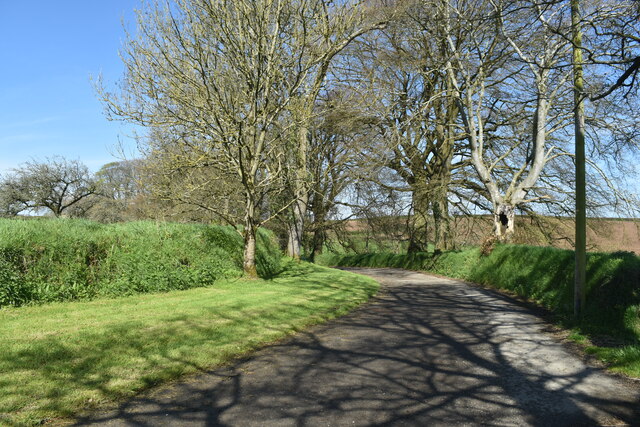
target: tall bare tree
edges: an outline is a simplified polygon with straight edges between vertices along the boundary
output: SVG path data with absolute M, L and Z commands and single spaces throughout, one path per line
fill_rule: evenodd
M 315 31 L 315 26 L 329 24 L 334 18 L 330 6 L 334 3 L 314 0 L 175 0 L 163 5 L 159 2 L 147 3 L 138 13 L 138 36 L 128 38 L 122 56 L 126 70 L 117 93 L 109 92 L 99 84 L 98 90 L 107 107 L 110 117 L 128 121 L 176 136 L 174 142 L 182 147 L 172 152 L 176 155 L 175 169 L 204 167 L 224 173 L 233 172 L 240 183 L 244 207 L 244 270 L 247 275 L 255 276 L 255 237 L 257 228 L 272 216 L 265 217 L 259 212 L 268 194 L 279 187 L 273 184 L 282 176 L 285 163 L 286 144 L 292 129 L 283 129 L 281 118 L 286 110 L 303 112 L 297 122 L 300 134 L 305 133 L 306 108 L 310 104 L 323 79 L 322 72 L 343 41 L 333 44 L 335 34 Z M 220 212 L 223 202 L 206 207 Z M 323 50 L 329 43 L 331 51 Z
M 352 58 L 343 65 L 351 70 L 350 81 L 357 81 L 363 98 L 368 100 L 369 114 L 376 118 L 379 131 L 378 144 L 364 153 L 368 164 L 392 170 L 398 179 L 386 180 L 386 173 L 370 176 L 382 187 L 386 187 L 387 193 L 401 191 L 411 197 L 408 226 L 409 251 L 425 251 L 429 240 L 433 234 L 437 249 L 446 249 L 450 243 L 449 223 L 449 187 L 453 170 L 460 166 L 462 159 L 456 157 L 456 144 L 462 134 L 456 127 L 458 119 L 457 106 L 448 92 L 449 78 L 443 70 L 447 54 L 446 38 L 438 24 L 439 1 L 419 0 L 394 3 L 393 18 L 385 29 L 369 36 L 355 46 L 349 53 Z
M 307 65 L 305 74 L 296 96 L 290 103 L 291 118 L 295 126 L 293 166 L 295 177 L 292 182 L 295 201 L 292 205 L 292 215 L 289 225 L 287 250 L 289 255 L 299 259 L 304 226 L 304 222 L 314 182 L 310 155 L 313 148 L 309 141 L 312 137 L 314 118 L 323 113 L 319 111 L 317 100 L 326 82 L 334 58 L 342 52 L 355 40 L 364 34 L 386 27 L 389 17 L 377 13 L 376 6 L 380 8 L 381 4 L 365 0 L 346 1 L 342 2 L 331 0 L 308 0 L 306 5 L 307 11 L 307 18 L 299 22 L 303 26 L 299 31 L 305 35 L 304 61 Z
M 452 57 L 447 67 L 452 78 L 463 124 L 468 138 L 471 160 L 481 188 L 493 207 L 495 236 L 501 239 L 509 239 L 514 230 L 515 210 L 519 206 L 548 197 L 543 188 L 539 188 L 539 180 L 546 165 L 554 159 L 567 154 L 567 150 L 550 142 L 550 135 L 566 126 L 567 112 L 559 106 L 566 102 L 569 91 L 570 70 L 567 66 L 570 47 L 566 35 L 568 14 L 561 9 L 541 10 L 535 3 L 490 1 L 476 4 L 472 10 L 449 5 L 448 21 L 469 27 L 476 36 L 469 38 L 470 43 L 459 47 L 453 37 L 448 36 Z

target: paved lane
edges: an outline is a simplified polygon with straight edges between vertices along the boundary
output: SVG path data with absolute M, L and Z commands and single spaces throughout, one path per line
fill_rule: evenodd
M 532 425 L 536 426 L 617 424 L 640 425 L 640 394 L 638 388 L 584 364 L 544 331 L 545 323 L 526 308 L 498 294 L 452 280 L 396 269 L 353 269 L 378 279 L 383 285 L 379 296 L 347 316 L 299 334 L 292 338 L 258 352 L 254 356 L 231 367 L 198 376 L 122 404 L 118 409 L 79 420 L 78 424 L 157 426 L 162 425 L 286 426 L 491 425 Z

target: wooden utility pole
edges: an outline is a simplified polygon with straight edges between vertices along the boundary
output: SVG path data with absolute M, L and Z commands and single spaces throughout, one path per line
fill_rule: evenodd
M 585 138 L 584 101 L 584 88 L 582 58 L 582 38 L 580 0 L 571 0 L 573 59 L 574 91 L 575 155 L 576 179 L 576 207 L 575 212 L 576 218 L 575 241 L 575 274 L 574 297 L 574 314 L 577 318 L 583 313 L 585 302 L 586 262 L 586 201 Z

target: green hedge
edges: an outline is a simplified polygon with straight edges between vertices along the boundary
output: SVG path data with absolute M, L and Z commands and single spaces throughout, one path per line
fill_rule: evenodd
M 242 276 L 242 258 L 243 242 L 240 234 L 231 227 L 149 222 L 136 222 L 106 225 L 82 220 L 58 219 L 0 219 L 0 307 L 101 297 L 116 297 L 140 293 L 169 291 L 210 285 L 219 279 Z M 281 254 L 273 235 L 262 229 L 258 236 L 257 259 L 258 273 L 263 277 L 270 277 L 279 271 Z
M 555 313 L 568 318 L 573 312 L 574 251 L 553 248 L 516 245 L 497 245 L 490 255 L 482 256 L 478 248 L 474 248 L 437 254 L 423 253 L 401 255 L 386 253 L 336 256 L 331 261 L 336 266 L 394 267 L 425 271 L 470 281 L 484 285 L 508 290 L 535 301 Z M 640 336 L 640 257 L 630 252 L 592 253 L 588 255 L 587 274 L 587 301 L 582 326 L 590 332 L 600 332 L 637 340 Z

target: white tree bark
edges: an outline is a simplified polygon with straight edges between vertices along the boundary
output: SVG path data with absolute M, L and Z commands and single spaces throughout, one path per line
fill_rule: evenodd
M 493 207 L 494 221 L 494 235 L 501 240 L 510 240 L 515 228 L 515 208 L 536 199 L 528 196 L 539 180 L 545 166 L 553 156 L 553 149 L 547 146 L 548 132 L 548 116 L 551 103 L 567 82 L 570 73 L 556 73 L 554 80 L 550 80 L 550 72 L 567 52 L 569 44 L 563 37 L 550 31 L 545 24 L 540 27 L 547 32 L 542 39 L 544 43 L 536 47 L 540 53 L 533 59 L 519 44 L 524 40 L 515 40 L 509 33 L 510 29 L 503 21 L 503 3 L 491 0 L 497 18 L 496 33 L 490 35 L 495 44 L 477 45 L 479 58 L 469 58 L 470 53 L 461 51 L 450 36 L 449 43 L 453 58 L 447 65 L 447 71 L 454 84 L 454 96 L 457 100 L 461 119 L 466 132 L 470 150 L 471 162 L 481 183 L 486 190 Z M 495 85 L 497 81 L 503 83 L 502 55 L 515 56 L 526 65 L 520 71 L 527 80 L 532 82 L 536 98 L 533 113 L 530 117 L 531 124 L 530 148 L 526 156 L 515 157 L 519 147 L 523 147 L 523 141 L 516 136 L 508 148 L 502 147 L 502 155 L 487 149 L 485 123 L 491 113 L 485 102 L 487 85 Z M 481 33 L 492 29 L 480 29 L 477 39 L 487 38 L 487 33 Z M 464 16 L 464 11 L 455 8 L 456 17 Z M 508 163 L 510 176 L 506 175 L 504 164 Z M 518 166 L 513 165 L 516 158 L 521 160 Z M 505 140 L 500 140 L 500 144 L 505 144 Z

